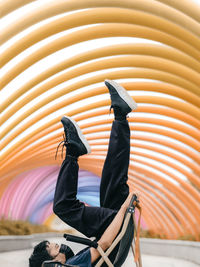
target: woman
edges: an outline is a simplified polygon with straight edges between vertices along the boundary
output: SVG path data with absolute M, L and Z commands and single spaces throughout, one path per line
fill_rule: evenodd
M 129 188 L 127 184 L 128 176 L 128 171 L 130 152 L 130 131 L 128 122 L 126 118 L 128 113 L 137 108 L 137 105 L 124 88 L 115 82 L 107 79 L 105 83 L 109 91 L 111 99 L 111 107 L 114 111 L 114 119 L 112 126 L 107 156 L 103 168 L 100 189 L 100 207 L 90 207 L 86 206 L 76 198 L 77 193 L 78 171 L 79 170 L 78 161 L 79 156 L 90 153 L 90 147 L 87 141 L 76 122 L 71 118 L 65 116 L 61 119 L 64 129 L 65 135 L 64 146 L 66 146 L 66 156 L 61 166 L 57 182 L 55 193 L 53 210 L 56 215 L 63 221 L 88 237 L 96 237 L 99 244 L 105 251 L 108 248 L 117 235 L 121 227 L 125 212 L 128 206 L 133 193 L 129 194 Z M 65 263 L 77 265 L 81 267 L 91 266 L 98 259 L 99 255 L 98 251 L 94 248 L 86 248 L 74 256 L 69 247 L 65 246 L 65 252 L 63 252 L 60 246 L 56 244 L 44 241 L 35 247 L 34 251 L 29 260 L 31 267 L 39 267 L 44 260 L 53 259 Z M 41 254 L 38 248 L 42 244 L 43 251 L 46 256 L 39 260 Z M 117 247 L 111 255 L 111 261 L 115 256 L 117 251 Z

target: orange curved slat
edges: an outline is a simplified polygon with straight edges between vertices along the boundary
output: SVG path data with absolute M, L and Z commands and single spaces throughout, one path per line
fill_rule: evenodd
M 18 143 L 18 147 L 20 144 L 21 143 Z M 36 134 L 34 133 L 33 133 L 34 135 Z M 48 127 L 47 125 L 46 128 Z M 31 137 L 30 135 L 29 138 Z M 23 142 L 25 141 L 24 139 Z
M 21 157 L 22 154 L 25 161 L 28 157 L 28 155 L 32 155 L 34 152 L 35 151 L 39 151 L 40 154 L 47 145 L 48 149 L 51 147 L 54 143 L 55 145 L 55 136 L 53 140 L 54 141 L 45 140 L 45 143 L 42 144 L 38 143 L 38 145 L 35 149 L 31 148 L 28 150 L 26 152 L 21 150 L 21 153 L 19 153 L 18 157 L 13 158 L 13 161 L 18 163 L 17 165 L 19 169 L 19 165 L 23 163 L 23 161 Z M 176 169 L 181 172 L 191 181 L 199 187 L 200 187 L 199 178 L 200 177 L 196 176 L 190 172 L 187 172 L 182 169 L 176 165 L 170 162 L 167 162 L 168 165 L 175 169 Z M 198 200 L 199 198 L 199 196 L 193 187 L 189 190 Z M 166 151 L 166 150 L 155 149 L 157 148 L 153 146 L 152 151 L 158 151 L 165 155 Z M 135 144 L 134 145 L 133 147 L 137 146 L 138 147 L 144 147 L 149 149 L 149 147 L 147 146 Z M 188 163 L 188 162 L 182 160 L 182 162 L 186 167 Z M 174 157 L 174 155 L 168 153 L 167 155 L 171 157 Z M 184 188 L 185 186 L 187 187 L 190 185 L 183 183 Z M 160 160 L 157 160 L 165 163 L 166 161 L 159 159 Z M 6 161 L 7 165 L 10 165 L 10 163 Z M 6 166 L 1 166 L 5 169 L 6 169 Z M 15 164 L 13 165 L 12 163 L 13 168 L 15 168 Z M 180 157 L 178 157 L 177 159 L 178 161 Z M 19 159 L 20 160 L 20 164 L 19 163 Z
M 149 125 L 147 126 L 136 125 L 130 129 L 136 130 L 139 129 L 140 131 L 158 133 L 163 136 L 165 136 L 173 138 L 185 144 L 198 151 L 200 150 L 200 145 L 199 141 L 193 138 L 188 134 L 187 136 L 179 133 L 177 128 L 177 132 L 171 131 L 170 125 L 172 124 L 167 121 L 165 123 L 165 129 L 152 127 L 155 122 L 156 122 L 156 126 L 160 126 L 156 118 L 152 120 L 151 118 L 139 120 L 130 118 L 129 121 L 131 122 L 133 121 L 134 123 L 139 122 L 146 123 Z M 97 121 L 99 122 L 85 124 L 83 128 L 86 128 L 98 125 L 104 125 L 107 121 Z M 88 134 L 92 133 L 96 130 L 94 129 L 87 129 L 89 130 L 84 130 L 84 134 Z M 106 127 L 107 126 L 102 126 L 100 130 L 98 131 L 106 131 L 110 129 L 110 126 Z M 198 133 L 197 131 L 197 135 L 198 137 Z
M 45 135 L 57 129 L 53 125 L 52 127 L 48 127 L 44 128 L 44 130 L 37 133 L 36 134 L 35 132 L 33 137 L 28 137 L 28 141 L 27 142 L 24 138 L 23 142 L 18 143 L 18 145 L 15 150 L 14 147 L 12 151 L 10 155 L 11 156 L 13 156 L 17 154 L 17 151 L 22 151 L 23 148 L 32 142 L 34 142 L 34 137 L 36 141 L 37 139 L 41 138 L 39 137 Z M 192 121 L 192 117 L 185 114 L 177 111 L 177 110 L 167 108 L 167 112 L 169 115 L 170 116 L 174 116 L 174 114 L 176 115 L 175 119 L 182 119 L 182 118 L 188 123 Z M 164 115 L 165 110 L 164 107 L 149 107 L 143 106 L 141 109 L 139 106 L 138 111 L 151 113 L 153 112 Z M 96 111 L 85 115 L 76 115 L 77 120 L 85 119 L 88 117 L 102 115 L 106 113 L 107 113 L 108 110 L 106 109 L 104 110 Z M 198 171 L 198 167 L 196 165 L 196 167 L 191 163 L 190 167 L 192 168 L 196 168 L 194 170 L 198 173 L 200 174 L 200 171 Z M 7 161 L 7 163 L 10 159 L 5 157 L 5 161 Z M 135 117 L 134 121 L 136 119 Z M 166 151 L 165 151 L 166 153 L 168 152 Z M 197 126 L 199 125 L 194 125 Z M 190 163 L 189 161 L 188 164 Z M 36 139 L 35 137 L 36 135 Z
M 49 89 L 57 85 L 62 82 L 66 79 L 73 77 L 68 77 L 65 73 L 60 76 L 56 77 L 55 81 L 47 82 L 46 86 L 42 85 L 36 91 L 31 93 L 32 96 L 26 97 L 21 100 L 21 104 L 17 101 L 16 105 L 11 108 L 6 112 L 2 113 L 2 122 L 6 121 L 10 117 L 17 111 L 23 106 L 39 95 L 45 92 Z M 79 88 L 84 81 L 82 82 L 66 88 L 59 90 L 47 98 L 37 103 L 37 106 L 30 107 L 30 109 L 25 113 L 18 117 L 18 119 L 13 121 L 13 123 L 11 124 L 2 131 L 2 137 L 11 129 L 15 127 L 18 123 L 37 110 L 54 99 L 55 97 L 59 97 L 74 90 Z M 189 92 L 185 91 L 179 87 L 168 85 L 164 85 L 154 84 L 154 86 L 148 86 L 148 87 L 144 85 L 144 90 L 149 90 L 148 91 L 152 90 L 156 92 L 160 92 L 167 93 L 167 90 L 173 95 L 183 99 L 190 102 L 191 104 L 198 105 L 200 99 L 196 96 Z M 138 90 L 142 89 L 142 84 L 136 84 L 132 83 L 130 84 L 125 84 L 127 89 L 132 90 L 130 89 Z M 96 88 L 95 91 L 91 89 L 91 96 L 107 92 L 105 88 Z M 77 69 L 72 71 L 74 76 L 77 75 Z M 107 62 L 107 68 L 111 62 L 110 58 Z M 84 71 L 87 70 L 86 66 L 81 67 Z M 132 61 L 130 57 L 129 56 L 129 60 Z M 90 69 L 93 69 L 94 65 L 93 67 Z M 170 92 L 174 91 L 174 93 Z M 122 62 L 122 57 L 121 60 Z
M 170 21 L 176 20 L 176 24 L 182 24 L 182 26 L 187 29 L 189 28 L 189 32 L 196 32 L 198 37 L 199 30 L 198 23 L 191 19 L 187 16 L 184 16 L 184 11 L 182 14 L 175 9 L 162 4 L 158 2 L 143 0 L 133 2 L 129 0 L 124 0 L 123 2 L 119 1 L 110 2 L 109 0 L 103 2 L 99 0 L 92 2 L 88 0 L 83 1 L 79 1 L 78 4 L 72 0 L 67 3 L 62 1 L 57 0 L 56 2 L 52 2 L 42 8 L 44 9 L 39 8 L 35 10 L 30 13 L 30 12 L 23 16 L 23 19 L 18 20 L 14 25 L 12 25 L 2 33 L 3 37 L 2 42 L 4 42 L 10 38 L 17 33 L 23 30 L 27 27 L 40 21 L 64 12 L 79 9 L 90 8 L 95 7 L 95 8 L 103 6 L 112 7 L 118 7 L 145 11 L 146 13 L 155 14 L 163 17 Z M 196 9 L 197 7 L 193 5 L 193 9 Z M 195 15 L 193 12 L 191 16 Z M 188 8 L 183 11 L 189 10 Z
M 143 179 L 142 175 L 137 174 L 132 171 L 129 171 L 132 175 L 131 181 L 133 181 L 133 186 L 134 188 L 134 184 L 141 184 L 141 188 L 148 188 L 149 192 L 153 194 L 155 198 L 155 196 L 164 204 L 163 207 L 164 213 L 165 211 L 168 219 L 165 219 L 171 221 L 176 229 L 176 237 L 180 235 L 181 236 L 184 232 L 183 228 L 185 220 L 184 216 L 183 216 L 177 208 L 166 198 L 162 196 L 162 192 L 162 188 L 160 187 L 156 184 L 151 184 L 151 181 L 148 181 L 148 185 L 145 180 L 143 183 Z M 156 189 L 160 190 L 158 191 L 161 192 L 161 194 L 158 193 Z M 179 223 L 180 221 L 181 223 L 181 224 Z M 136 177 L 138 178 L 133 178 Z M 156 188 L 155 190 L 154 187 Z M 153 189 L 152 188 L 153 185 Z M 175 215 L 176 213 L 176 217 Z
M 27 117 L 32 114 L 40 108 L 51 101 L 56 97 L 60 97 L 61 96 L 65 93 L 65 94 L 70 92 L 74 90 L 74 86 L 69 86 L 71 87 L 65 88 L 61 89 L 63 90 L 57 91 L 46 99 L 44 99 L 37 103 L 37 105 L 31 106 L 27 112 L 22 114 L 10 124 L 2 130 L 2 137 L 3 137 L 12 129 L 19 123 Z M 2 117 L 2 122 L 6 121 L 10 117 L 18 110 L 18 102 L 16 105 L 17 109 L 13 108 L 9 110 L 9 112 L 3 114 Z M 104 88 L 97 88 L 95 91 L 93 90 L 88 91 L 87 97 L 92 96 L 104 93 L 106 93 L 106 89 Z M 165 92 L 163 91 L 167 89 L 167 87 L 155 86 L 155 91 Z M 198 103 L 199 98 L 189 93 L 187 94 L 186 92 L 186 96 L 188 100 L 189 99 L 195 98 Z M 137 90 L 137 85 L 131 85 L 134 86 L 134 90 Z M 198 110 L 195 106 L 193 109 L 195 110 L 194 113 Z M 41 90 L 46 92 L 47 88 L 46 88 L 45 88 Z M 179 92 L 179 88 L 174 87 L 177 89 L 176 92 Z M 183 95 L 184 91 L 180 90 L 180 94 L 182 93 Z M 81 98 L 77 98 L 77 101 L 85 98 Z M 70 103 L 70 98 L 68 99 L 69 103 Z M 140 85 L 138 89 L 142 87 Z M 128 87 L 131 88 L 130 84 Z M 151 87 L 148 89 L 151 90 Z M 89 94 L 90 91 L 90 96 Z M 24 102 L 23 105 L 25 104 Z M 55 105 L 54 108 L 55 110 Z
M 183 110 L 187 107 L 189 110 L 188 114 L 189 113 L 193 116 L 199 118 L 200 116 L 196 113 L 198 112 L 198 108 L 188 103 L 179 102 L 179 101 L 172 99 L 167 98 L 163 99 L 162 97 L 154 96 L 156 97 L 148 96 L 149 97 L 143 96 L 136 96 L 135 98 L 137 102 L 149 103 L 156 104 L 163 104 L 172 107 L 176 106 L 176 108 L 180 108 L 178 109 L 185 111 Z M 30 126 L 30 125 L 48 115 L 52 113 L 56 110 L 72 103 L 88 97 L 96 95 L 96 91 L 92 90 L 91 91 L 85 92 L 65 100 L 57 104 L 56 104 L 47 110 L 39 114 L 33 119 L 30 121 L 26 122 L 26 127 Z M 23 127 L 12 133 L 6 140 L 2 142 L 2 147 L 4 147 L 14 138 L 18 135 L 24 130 L 27 128 Z M 107 104 L 107 100 L 103 103 Z
M 21 0 L 14 1 L 12 0 L 5 0 L 7 1 L 2 0 L 0 1 L 1 11 L 1 17 L 3 17 L 15 10 L 25 5 L 26 4 L 27 4 L 34 1 L 35 0 L 25 0 L 27 1 Z
M 116 71 L 105 75 L 98 75 L 97 77 L 88 79 L 87 80 L 82 82 L 85 86 L 89 83 L 93 83 L 101 81 L 107 76 L 123 78 L 125 75 L 134 78 L 138 77 L 139 78 L 152 78 L 154 79 L 159 77 L 159 79 L 165 82 L 172 83 L 182 86 L 191 90 L 192 90 L 192 88 L 198 92 L 195 85 L 193 86 L 189 82 L 187 86 L 185 85 L 188 83 L 177 76 L 167 73 L 161 71 L 157 71 L 152 69 L 147 70 L 143 68 L 139 68 L 131 71 L 129 70 Z M 59 80 L 59 77 L 55 79 L 55 82 L 53 81 L 48 82 L 46 87 L 43 88 L 43 86 L 37 89 L 38 95 L 62 82 L 66 81 L 66 79 L 69 79 L 74 78 L 77 73 L 78 70 L 72 70 L 67 74 L 70 76 L 64 75 L 66 76 L 62 75 Z M 91 64 L 88 65 L 89 69 L 84 66 L 79 68 L 80 70 L 80 75 L 86 73 L 90 70 L 91 71 L 92 71 L 96 68 L 100 68 L 101 70 L 101 66 L 99 66 L 96 61 L 95 63 L 91 65 Z M 8 101 L 14 100 L 11 96 L 11 100 L 8 99 L 2 103 L 2 110 L 8 105 Z M 15 99 L 21 95 L 20 90 L 15 94 L 14 95 Z M 60 94 L 62 94 L 63 90 L 60 90 Z M 73 91 L 77 88 L 74 86 Z M 105 65 L 102 65 L 102 69 L 103 67 Z M 80 85 L 78 83 L 76 86 Z M 33 97 L 37 96 L 35 94 Z
M 200 22 L 199 15 L 200 9 L 198 5 L 191 4 L 191 2 L 186 0 L 184 0 L 180 2 L 173 1 L 169 0 L 158 0 L 158 1 L 166 4 L 178 10 L 179 10 L 184 13 L 191 17 L 197 21 Z
M 46 148 L 46 150 L 49 150 L 49 148 Z M 38 158 L 38 157 L 37 156 L 37 158 Z
M 176 194 L 177 194 L 178 187 L 177 187 L 170 185 L 170 187 L 165 179 L 165 187 L 167 184 L 168 190 L 169 192 L 173 192 L 174 194 L 173 200 L 174 204 L 175 205 L 180 209 L 187 218 L 187 231 L 191 232 L 193 234 L 198 238 L 199 227 L 197 224 L 197 223 L 199 219 L 199 215 L 192 213 L 188 215 L 187 216 L 188 210 L 189 208 L 190 210 L 190 205 L 186 205 L 189 207 L 187 208 L 184 206 L 182 202 L 179 202 Z M 136 169 L 136 171 L 142 172 L 142 173 L 147 175 L 152 178 L 158 180 L 160 179 L 160 176 L 156 175 L 154 174 L 156 173 L 151 173 L 151 172 L 141 168 L 134 166 L 134 169 Z M 192 225 L 192 229 L 190 230 L 191 227 L 188 222 Z M 192 221 L 191 216 L 191 215 L 194 216 Z M 196 222 L 194 218 L 195 217 L 197 218 Z M 179 198 L 181 195 L 182 194 L 179 194 Z M 182 200 L 184 199 L 182 195 Z M 183 202 L 186 203 L 186 201 Z M 172 198 L 172 193 L 171 196 Z
M 123 44 L 119 46 L 108 47 L 97 49 L 91 52 L 91 51 L 83 53 L 80 55 L 75 56 L 60 63 L 54 66 L 43 72 L 19 88 L 19 89 L 15 94 L 15 91 L 5 103 L 5 107 L 12 103 L 15 99 L 23 94 L 38 84 L 52 75 L 66 68 L 85 61 L 94 59 L 94 58 L 112 55 L 125 53 L 130 54 L 134 53 L 150 55 L 161 57 L 168 58 L 175 61 L 190 67 L 191 68 L 196 66 L 196 70 L 200 70 L 200 63 L 198 66 L 194 61 L 190 63 L 189 58 L 184 54 L 171 48 L 161 47 L 156 45 L 134 44 Z M 34 99 L 37 95 L 37 88 L 33 92 L 29 94 L 30 100 Z M 27 103 L 27 99 L 24 97 L 19 103 L 19 107 L 17 104 L 16 108 L 23 106 L 23 103 Z M 50 86 L 55 86 L 57 83 L 50 83 Z M 46 90 L 52 88 L 46 85 Z M 56 78 L 55 82 L 58 79 Z
M 91 161 L 95 160 L 94 159 L 90 157 L 86 156 L 88 157 L 83 158 L 85 159 L 80 159 L 80 166 L 82 162 L 82 161 L 86 161 L 88 160 L 92 166 L 94 164 L 91 164 Z M 180 202 L 175 203 L 177 204 L 177 208 L 178 206 L 183 212 L 184 210 L 187 211 L 185 208 L 185 206 L 183 206 L 182 201 L 180 204 Z M 168 197 L 172 199 L 173 199 L 173 203 L 174 201 L 176 202 L 176 198 L 173 197 L 172 194 L 169 194 L 170 192 L 169 190 L 168 194 Z M 183 213 L 185 212 L 182 213 L 187 217 L 189 216 L 188 213 L 188 212 Z M 102 159 L 98 159 L 98 162 L 102 161 L 100 160 Z M 130 165 L 130 169 L 132 169 L 132 165 Z M 185 226 L 186 226 L 189 224 L 186 222 Z M 189 231 L 190 227 L 189 226 L 187 230 Z M 134 166 L 134 171 L 136 168 L 136 166 Z M 193 228 L 192 230 L 193 234 L 194 234 Z M 144 170 L 143 171 L 144 173 Z
M 199 39 L 185 28 L 179 26 L 171 21 L 162 18 L 153 14 L 148 13 L 137 10 L 114 8 L 99 8 L 97 9 L 90 9 L 82 10 L 72 14 L 61 17 L 49 22 L 34 30 L 30 34 L 25 36 L 18 40 L 15 47 L 14 46 L 10 47 L 10 54 L 7 52 L 2 53 L 2 61 L 0 66 L 2 66 L 18 54 L 32 45 L 48 37 L 71 28 L 87 25 L 101 23 L 120 23 L 135 24 L 159 29 L 161 31 L 166 32 L 179 38 L 180 37 L 185 41 L 198 49 Z
M 98 38 L 116 36 L 138 37 L 143 38 L 149 39 L 161 42 L 165 42 L 167 45 L 171 45 L 185 53 L 192 55 L 193 58 L 197 60 L 200 59 L 200 53 L 189 45 L 179 39 L 176 39 L 170 35 L 160 31 L 142 26 L 132 25 L 128 24 L 124 24 L 104 23 L 106 24 L 94 26 L 87 29 L 83 29 L 78 32 L 72 33 L 61 37 L 55 40 L 48 44 L 48 50 L 45 46 L 38 51 L 33 52 L 30 56 L 28 56 L 21 62 L 14 67 L 9 71 L 9 74 L 5 74 L 2 78 L 1 83 L 2 87 L 4 87 L 18 75 L 30 66 L 36 62 L 40 60 L 51 53 L 55 52 L 70 45 L 84 41 Z
M 152 201 L 152 206 L 149 205 L 149 203 L 146 203 L 145 206 L 149 208 L 147 209 L 151 211 L 151 215 L 152 213 L 155 217 L 157 219 L 153 221 L 155 225 L 155 221 L 157 223 L 157 227 L 160 225 L 162 225 L 162 229 L 165 229 L 166 232 L 166 228 L 164 228 L 165 223 L 164 225 L 163 222 L 160 218 L 158 215 L 157 217 L 157 215 L 152 207 L 153 205 L 155 209 L 158 209 L 158 207 L 156 207 L 153 203 Z M 86 164 L 88 163 L 84 164 L 79 164 L 82 166 L 86 169 L 89 170 L 91 170 L 90 167 L 91 166 Z M 146 221 L 146 218 L 145 219 Z M 167 232 L 166 233 L 167 235 Z M 169 233 L 168 234 L 169 236 Z
M 19 166 L 19 158 L 20 160 L 20 164 L 25 160 L 27 159 L 29 154 L 31 155 L 35 152 L 39 151 L 40 155 L 42 150 L 43 152 L 43 148 L 48 147 L 48 148 L 53 145 L 55 144 L 55 139 L 56 137 L 52 138 L 54 139 L 51 138 L 52 141 L 47 140 L 46 139 L 44 143 L 40 142 L 39 142 L 35 148 L 31 148 L 25 152 L 26 151 L 20 150 L 19 156 L 13 158 L 13 161 L 18 163 L 17 165 Z M 190 180 L 199 186 L 200 186 L 199 179 L 199 178 L 200 177 L 196 176 L 190 172 L 185 171 L 177 165 L 170 162 L 162 159 L 158 159 L 157 157 L 151 156 L 151 158 L 155 159 L 155 158 L 159 161 L 163 163 L 166 163 L 171 167 L 181 172 Z M 191 185 L 183 183 L 183 186 L 188 188 L 188 191 L 192 191 L 191 192 L 198 200 L 199 196 L 193 187 L 188 187 Z M 152 151 L 158 151 L 165 155 L 166 151 L 166 150 L 155 149 L 157 148 L 155 147 L 153 147 Z M 183 164 L 187 166 L 187 161 L 182 161 Z M 134 146 L 141 147 L 143 145 L 134 144 Z M 168 153 L 168 156 L 173 157 L 174 157 L 174 155 Z M 9 161 L 5 163 L 8 165 L 10 165 Z M 6 169 L 6 167 L 5 165 L 4 167 L 2 162 L 2 167 Z M 12 163 L 13 168 L 15 168 L 15 164 L 13 165 Z M 143 146 L 144 147 L 150 148 L 147 146 Z M 181 180 L 177 180 L 180 182 L 181 184 Z M 140 154 L 138 151 L 137 154 Z M 148 155 L 145 156 L 148 158 Z M 59 136 L 58 133 L 57 136 Z M 23 158 L 21 157 L 22 155 L 23 157 Z M 178 159 L 179 160 L 180 156 Z M 16 156 L 16 152 L 15 155 Z
M 54 139 L 50 139 L 53 141 L 49 141 L 47 138 L 43 144 L 42 141 L 38 143 L 36 147 L 34 148 L 31 147 L 28 151 L 27 149 L 26 152 L 21 150 L 18 156 L 18 157 L 13 158 L 13 161 L 15 162 L 19 162 L 19 158 L 22 163 L 24 159 L 25 161 L 30 153 L 31 153 L 31 155 L 35 152 L 39 151 L 43 151 L 43 148 L 48 147 L 49 147 L 55 144 L 55 136 Z M 184 170 L 176 164 L 174 164 L 168 161 L 157 157 L 152 155 L 151 158 L 161 162 L 165 164 L 165 163 L 171 167 L 181 172 L 190 180 L 196 182 L 198 186 L 200 186 L 198 176 L 196 176 L 190 172 Z M 188 191 L 193 190 L 189 193 L 197 194 L 194 192 L 196 192 L 195 189 L 188 184 L 183 184 L 184 187 L 185 185 L 187 189 L 188 187 Z M 165 151 L 154 148 L 153 147 L 152 151 L 161 151 L 164 155 L 165 153 Z M 140 152 L 134 152 L 137 154 L 143 154 Z M 186 166 L 187 164 L 187 162 L 183 162 Z M 141 147 L 141 145 L 137 145 L 136 143 L 136 146 Z M 178 180 L 181 184 L 181 180 L 178 179 Z M 173 155 L 172 153 L 172 155 L 170 154 L 171 158 Z M 13 168 L 15 168 L 15 164 L 13 166 Z M 146 155 L 147 158 L 150 156 Z M 5 167 L 3 166 L 5 169 L 6 167 L 5 165 Z M 8 164 L 10 163 L 5 162 Z M 148 145 L 147 148 L 149 148 Z M 145 155 L 144 152 L 143 155 Z M 133 147 L 134 148 L 135 144 Z
M 179 190 L 180 192 L 179 196 L 182 202 L 185 203 L 185 206 L 190 205 L 187 207 L 190 207 L 191 210 L 193 209 L 195 213 L 197 209 L 198 211 L 199 206 L 198 205 L 199 202 L 194 200 L 188 193 L 187 195 L 187 191 L 183 190 L 182 188 L 178 188 L 178 190 L 176 192 L 177 195 Z M 169 182 L 165 179 L 163 181 L 163 179 L 160 175 L 154 174 L 154 180 L 157 176 L 159 181 L 160 180 L 164 182 L 163 183 L 168 187 L 169 186 L 173 193 L 174 191 L 174 190 L 171 183 Z M 160 168 L 159 167 L 146 162 L 145 164 L 154 168 L 160 170 Z M 163 173 L 168 174 L 168 172 L 164 170 L 162 170 Z M 134 160 L 137 162 L 144 162 L 140 160 Z M 190 206 L 193 202 L 193 205 L 191 207 Z M 143 170 L 143 172 L 145 171 L 146 173 L 146 170 Z M 48 150 L 47 147 L 46 150 Z M 172 177 L 174 176 L 172 175 L 171 175 Z M 198 219 L 198 214 L 197 217 Z M 182 183 L 183 185 L 183 182 Z M 195 217 L 195 214 L 194 215 Z
M 164 211 L 168 217 L 164 219 L 166 220 L 163 221 L 169 221 L 169 224 L 172 220 L 180 236 L 183 232 L 180 226 L 175 219 L 175 218 L 172 217 L 168 210 L 166 210 L 165 206 L 163 206 L 164 210 Z M 81 160 L 81 166 L 97 174 L 95 170 L 95 168 L 98 168 L 99 164 L 98 166 L 97 162 L 95 167 L 95 163 L 94 165 L 93 163 L 91 168 L 91 164 L 85 165 L 85 162 L 83 165 Z M 152 189 L 152 188 L 145 184 L 146 183 L 141 182 L 135 180 L 134 184 L 134 188 L 136 186 L 138 186 L 138 182 L 143 185 L 140 188 L 141 193 L 142 197 L 144 192 L 143 193 L 143 188 L 146 188 L 151 189 L 151 190 L 148 191 L 152 191 Z M 155 199 L 155 203 L 159 205 L 160 205 L 157 200 L 149 195 L 149 196 L 152 200 Z M 155 191 L 152 192 L 159 198 L 162 197 Z M 134 179 L 131 179 L 131 181 L 134 181 Z M 85 159 L 84 162 L 88 160 L 86 159 Z M 129 183 L 130 187 L 131 186 L 130 184 L 130 180 Z M 98 174 L 99 175 L 100 175 L 99 171 Z M 167 201 L 164 199 L 163 197 L 164 201 Z M 129 172 L 130 174 L 130 171 Z M 135 188 L 134 189 L 135 191 Z

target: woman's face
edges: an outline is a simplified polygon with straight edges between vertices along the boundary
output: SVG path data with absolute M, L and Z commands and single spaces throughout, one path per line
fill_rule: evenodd
M 54 259 L 59 253 L 60 247 L 61 246 L 56 243 L 53 243 L 47 242 L 47 250 L 50 256 L 52 256 Z

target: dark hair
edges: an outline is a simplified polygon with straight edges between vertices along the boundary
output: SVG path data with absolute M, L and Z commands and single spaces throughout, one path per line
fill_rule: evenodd
M 52 260 L 53 258 L 54 257 L 50 256 L 47 250 L 47 245 L 48 241 L 43 241 L 41 242 L 35 246 L 32 254 L 29 259 L 29 267 L 41 267 L 42 263 L 47 260 Z

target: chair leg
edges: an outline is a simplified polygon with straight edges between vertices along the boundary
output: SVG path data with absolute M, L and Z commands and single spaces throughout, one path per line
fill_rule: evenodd
M 131 245 L 133 256 L 135 259 L 135 254 L 133 244 Z M 136 267 L 140 267 L 138 265 L 138 262 L 135 262 Z M 135 239 L 133 241 L 135 244 Z
M 140 243 L 139 245 L 139 267 L 142 267 L 142 260 L 141 256 Z
M 140 242 L 139 244 L 139 248 L 138 246 L 139 252 L 138 250 L 139 254 L 139 257 L 138 262 L 134 262 L 136 263 L 136 267 L 142 267 L 142 260 L 140 250 Z M 133 241 L 134 239 L 134 245 L 135 243 L 135 237 L 137 234 L 137 227 L 135 218 L 135 214 L 133 212 L 133 216 L 134 228 L 134 236 Z M 132 244 L 131 248 L 132 246 L 132 249 L 134 257 L 135 257 L 135 254 L 134 249 Z

